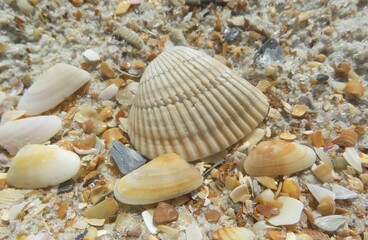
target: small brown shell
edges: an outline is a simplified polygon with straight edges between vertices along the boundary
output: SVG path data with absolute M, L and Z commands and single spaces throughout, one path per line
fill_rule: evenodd
M 266 141 L 262 142 L 251 151 L 244 163 L 244 168 L 247 174 L 251 176 L 268 176 L 272 177 L 282 175 L 289 175 L 303 170 L 312 166 L 316 159 L 316 155 L 312 149 L 306 146 L 281 140 L 275 140 L 273 141 Z
M 333 177 L 332 172 L 330 168 L 326 163 L 323 163 L 314 168 L 312 166 L 312 171 L 313 173 L 320 181 L 324 183 L 328 182 L 332 182 L 333 181 Z
M 317 208 L 317 211 L 323 215 L 325 216 L 328 215 L 332 215 L 334 214 L 336 209 L 336 205 L 334 199 L 329 195 L 327 195 L 321 200 Z
M 357 144 L 358 138 L 358 134 L 352 129 L 346 129 L 342 131 L 339 137 L 335 138 L 332 142 L 335 144 L 339 145 L 341 147 L 353 147 Z

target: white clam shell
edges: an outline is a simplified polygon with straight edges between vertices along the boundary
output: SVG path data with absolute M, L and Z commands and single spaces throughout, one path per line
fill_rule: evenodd
M 333 184 L 332 186 L 332 190 L 335 194 L 335 199 L 350 199 L 355 198 L 359 196 L 358 194 L 344 187 L 337 184 Z
M 319 203 L 325 196 L 330 195 L 334 200 L 335 198 L 335 193 L 327 189 L 314 184 L 306 184 L 309 190 Z
M 174 152 L 181 156 L 188 161 L 204 158 L 224 150 L 251 132 L 266 116 L 269 107 L 267 99 L 262 93 L 248 82 L 235 74 L 223 64 L 203 53 L 187 47 L 170 47 L 148 65 L 140 81 L 137 93 L 129 114 L 129 127 L 128 131 L 131 141 L 136 149 L 145 156 L 150 159 L 165 153 Z
M 10 154 L 15 155 L 20 148 L 28 144 L 44 143 L 51 138 L 60 130 L 62 126 L 62 122 L 60 118 L 56 116 L 36 116 L 38 117 L 33 117 L 21 119 L 4 123 L 0 125 L 0 145 L 6 149 Z
M 10 110 L 8 111 L 7 111 L 3 114 L 1 118 L 1 122 L 0 124 L 3 124 L 10 121 L 18 119 L 24 115 L 25 115 L 26 112 L 23 110 Z
M 283 205 L 281 209 L 280 210 L 280 214 L 276 216 L 272 217 L 267 220 L 270 224 L 277 226 L 284 225 L 290 225 L 298 223 L 300 220 L 302 211 L 304 207 L 303 203 L 293 198 L 284 196 L 282 196 L 277 199 L 277 201 L 282 203 Z
M 80 159 L 75 153 L 62 149 L 54 145 L 48 145 L 50 146 L 35 144 L 31 144 L 23 147 L 12 160 L 10 168 L 7 174 L 7 183 L 12 186 L 20 188 L 43 188 L 57 185 L 73 177 L 78 173 L 80 166 Z
M 363 171 L 361 163 L 362 163 L 361 158 L 360 158 L 357 150 L 353 147 L 349 147 L 345 148 L 345 153 L 344 151 L 343 156 L 348 163 L 355 169 L 360 172 L 362 172 Z
M 59 104 L 90 80 L 90 74 L 82 69 L 63 63 L 59 63 L 50 68 L 42 74 L 38 76 L 36 80 L 29 89 L 25 91 L 18 104 L 17 109 L 26 111 L 28 115 L 37 115 L 51 109 Z
M 314 224 L 320 228 L 326 231 L 332 232 L 337 230 L 339 229 L 341 225 L 345 224 L 347 222 L 347 218 L 343 216 L 339 215 L 328 215 L 330 216 L 319 217 L 315 219 Z

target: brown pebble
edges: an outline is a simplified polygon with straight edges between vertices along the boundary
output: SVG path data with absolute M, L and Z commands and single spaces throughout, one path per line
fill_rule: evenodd
M 329 36 L 333 34 L 334 32 L 334 28 L 332 27 L 327 27 L 323 29 L 323 33 Z
M 280 211 L 279 208 L 271 205 L 257 205 L 256 209 L 257 209 L 258 212 L 267 218 L 271 218 L 270 217 L 279 215 Z
M 154 212 L 153 216 L 153 220 L 156 225 L 158 225 L 170 223 L 177 220 L 178 218 L 178 213 L 176 209 L 171 205 L 165 202 L 160 202 L 157 206 Z
M 217 222 L 221 216 L 220 212 L 219 212 L 216 210 L 210 210 L 205 213 L 205 217 L 208 222 Z
M 120 67 L 124 70 L 129 70 L 131 66 L 129 62 L 124 61 L 120 63 Z
M 325 62 L 327 58 L 326 55 L 322 54 L 318 54 L 315 59 L 316 61 L 321 62 Z
M 114 72 L 109 64 L 105 62 L 101 62 L 100 69 L 103 76 L 109 78 L 114 78 L 115 74 L 116 76 L 115 72 Z

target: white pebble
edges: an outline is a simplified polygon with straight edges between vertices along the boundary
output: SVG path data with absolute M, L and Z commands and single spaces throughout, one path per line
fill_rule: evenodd
M 115 84 L 111 84 L 111 85 L 104 89 L 100 92 L 99 97 L 103 100 L 108 100 L 114 97 L 117 93 L 119 89 Z
M 85 58 L 87 61 L 92 62 L 98 62 L 100 59 L 100 57 L 98 53 L 90 49 L 85 50 L 82 54 Z

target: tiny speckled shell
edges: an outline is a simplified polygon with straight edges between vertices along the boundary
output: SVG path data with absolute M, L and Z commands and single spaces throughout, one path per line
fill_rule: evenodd
M 267 114 L 269 105 L 267 99 L 261 92 L 248 82 L 235 74 L 228 68 L 221 63 L 205 54 L 190 48 L 181 46 L 168 49 L 149 64 L 141 79 L 135 99 L 129 114 L 129 127 L 128 132 L 132 143 L 139 152 L 150 159 L 165 153 L 175 152 L 188 161 L 204 158 L 224 150 L 254 130 Z

